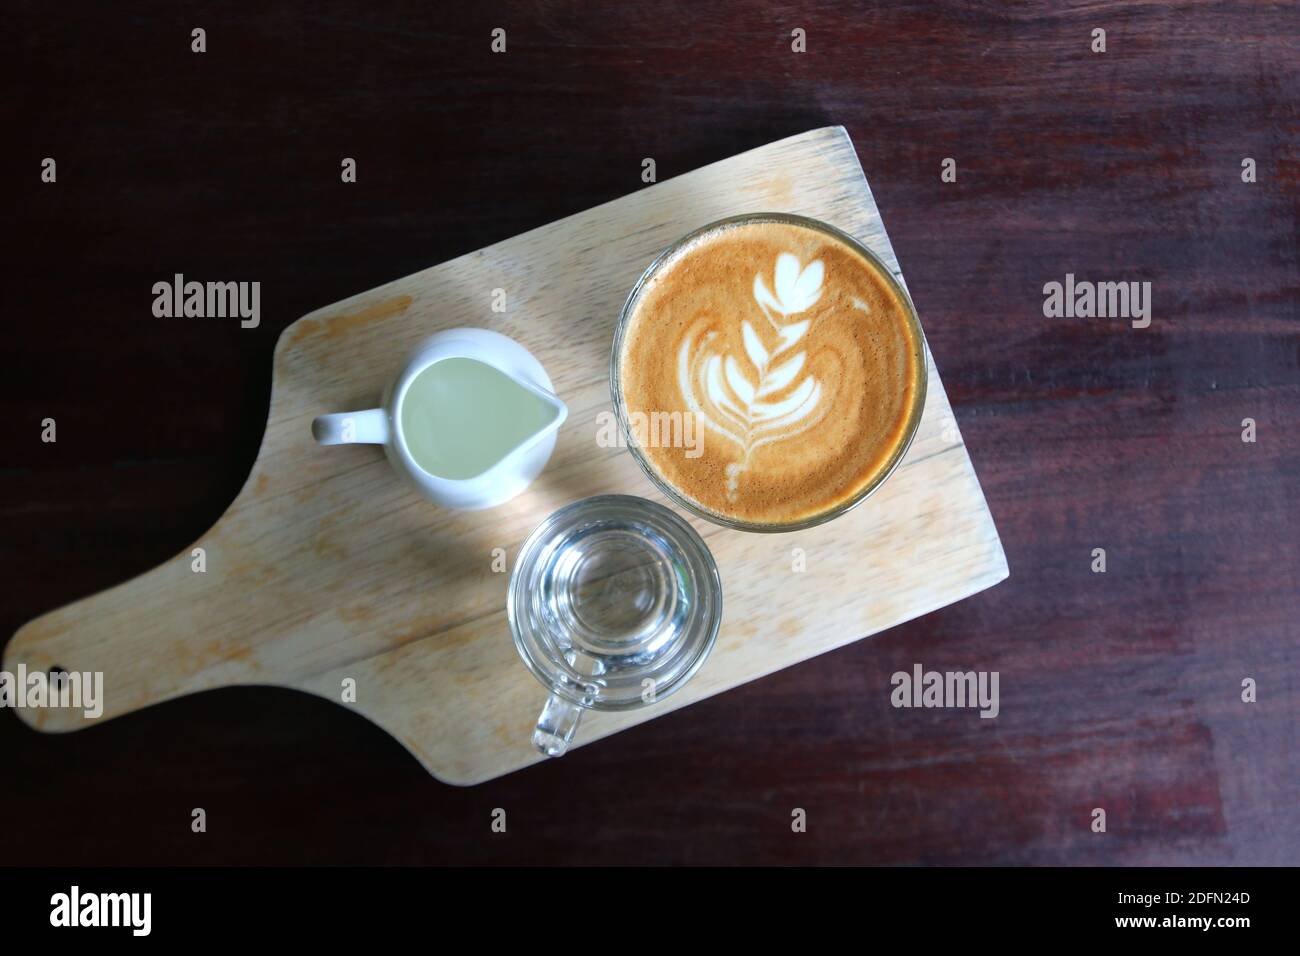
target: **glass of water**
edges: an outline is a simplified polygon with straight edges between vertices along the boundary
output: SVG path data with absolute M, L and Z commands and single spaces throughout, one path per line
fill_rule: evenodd
M 721 619 L 721 583 L 713 557 L 696 531 L 674 512 L 647 499 L 607 494 L 578 501 L 552 514 L 524 542 L 511 577 L 507 610 L 515 644 L 527 667 L 550 692 L 533 732 L 533 744 L 547 756 L 561 756 L 570 744 L 585 709 L 619 711 L 652 704 L 678 689 L 700 668 L 715 643 Z

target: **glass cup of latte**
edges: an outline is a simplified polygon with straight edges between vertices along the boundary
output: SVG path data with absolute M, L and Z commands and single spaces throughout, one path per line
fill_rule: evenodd
M 614 339 L 610 374 L 613 402 L 625 440 L 644 473 L 669 499 L 694 514 L 729 528 L 758 532 L 788 532 L 812 527 L 848 512 L 878 488 L 902 460 L 916 432 L 925 403 L 927 370 L 924 336 L 909 296 L 887 267 L 856 239 L 826 223 L 791 214 L 757 213 L 722 219 L 690 233 L 658 256 L 636 283 L 621 312 Z

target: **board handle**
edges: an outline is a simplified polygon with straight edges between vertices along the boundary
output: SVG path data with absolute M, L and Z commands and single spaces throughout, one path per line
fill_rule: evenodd
M 34 619 L 18 630 L 5 648 L 1 668 L 11 683 L 4 691 L 5 701 L 24 723 L 43 732 L 72 732 L 189 692 L 257 681 L 258 661 L 240 616 L 241 603 L 223 574 L 206 570 L 221 546 L 200 541 L 189 551 L 127 582 Z M 48 692 L 42 706 L 35 692 L 59 672 L 68 672 L 67 682 L 79 693 L 60 700 Z M 19 677 L 25 685 L 24 693 L 18 693 Z M 229 552 L 220 563 L 230 567 Z

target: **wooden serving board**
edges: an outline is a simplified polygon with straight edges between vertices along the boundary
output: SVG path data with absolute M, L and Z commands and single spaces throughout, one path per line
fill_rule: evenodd
M 20 717 L 42 731 L 69 731 L 192 692 L 243 683 L 299 688 L 341 703 L 344 679 L 356 681 L 355 709 L 396 737 L 440 780 L 463 785 L 485 781 L 543 759 L 530 747 L 531 728 L 546 694 L 516 656 L 504 611 L 509 567 L 524 537 L 554 509 L 597 493 L 622 492 L 663 500 L 624 449 L 599 447 L 599 414 L 612 411 L 607 372 L 614 323 L 629 289 L 655 255 L 685 232 L 714 219 L 749 211 L 789 211 L 827 220 L 858 237 L 898 273 L 897 262 L 848 135 L 838 127 L 818 129 L 739 155 L 318 310 L 286 328 L 275 349 L 269 419 L 261 449 L 239 497 L 196 546 L 206 550 L 206 572 L 193 571 L 192 548 L 134 580 L 40 617 L 21 628 L 5 650 L 3 669 L 99 671 L 104 673 L 104 714 L 97 722 L 72 709 L 19 709 Z M 713 551 L 724 583 L 724 618 L 713 656 L 682 691 L 639 712 L 588 714 L 574 743 L 580 746 L 975 594 L 1008 575 L 1004 553 L 932 361 L 927 404 L 918 435 L 900 468 L 872 498 L 844 517 L 808 531 L 781 535 L 746 535 L 691 518 Z M 520 341 L 541 360 L 570 411 L 548 469 L 526 493 L 502 507 L 474 514 L 445 511 L 415 496 L 374 446 L 318 447 L 309 428 L 315 415 L 373 406 L 408 350 L 436 330 L 456 325 L 493 328 Z M 506 290 L 506 312 L 491 311 L 494 289 Z M 794 571 L 796 548 L 807 570 Z

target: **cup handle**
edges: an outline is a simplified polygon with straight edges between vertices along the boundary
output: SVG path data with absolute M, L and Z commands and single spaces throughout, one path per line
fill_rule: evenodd
M 551 694 L 539 715 L 532 739 L 533 744 L 540 752 L 549 757 L 558 757 L 564 754 L 573 738 L 583 714 L 583 709 L 553 693 Z
M 377 408 L 368 410 L 321 415 L 312 422 L 312 435 L 320 445 L 333 445 L 354 443 L 385 444 L 389 437 L 388 415 L 385 409 Z

